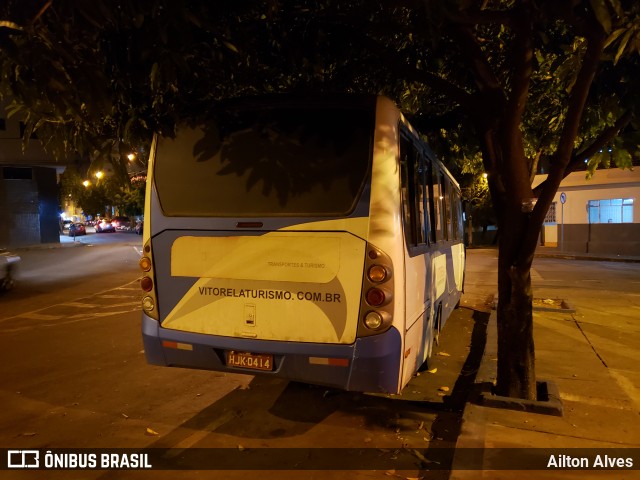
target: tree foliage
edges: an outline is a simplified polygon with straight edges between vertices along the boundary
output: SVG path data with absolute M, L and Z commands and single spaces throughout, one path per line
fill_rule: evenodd
M 147 141 L 154 130 L 172 134 L 177 119 L 204 115 L 219 99 L 242 95 L 279 92 L 365 92 L 388 95 L 396 101 L 418 129 L 427 133 L 433 146 L 450 167 L 477 183 L 484 169 L 500 231 L 498 324 L 499 328 L 498 390 L 501 394 L 531 398 L 536 395 L 532 325 L 530 269 L 542 222 L 563 177 L 587 164 L 591 172 L 600 165 L 629 167 L 640 146 L 637 115 L 640 91 L 640 5 L 634 0 L 413 0 L 372 2 L 364 0 L 180 1 L 34 0 L 5 7 L 0 25 L 0 91 L 13 101 L 8 111 L 26 115 L 26 139 L 34 130 L 54 152 L 74 151 L 97 159 Z M 549 178 L 534 190 L 530 185 L 539 165 L 544 165 Z

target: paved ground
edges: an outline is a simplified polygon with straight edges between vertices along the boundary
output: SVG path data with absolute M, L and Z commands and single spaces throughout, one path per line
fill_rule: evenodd
M 534 312 L 537 375 L 539 380 L 554 382 L 557 386 L 563 409 L 563 417 L 501 408 L 492 408 L 473 403 L 466 406 L 451 477 L 456 480 L 481 479 L 640 479 L 640 327 L 640 267 L 636 264 L 619 265 L 605 264 L 607 268 L 618 268 L 627 280 L 622 286 L 607 284 L 604 279 L 586 278 L 554 288 L 550 284 L 536 289 L 536 265 L 534 261 L 534 296 L 555 296 L 559 293 L 576 309 L 575 313 Z M 476 383 L 494 382 L 497 353 L 495 313 L 489 322 L 486 348 Z M 486 295 L 493 286 L 490 281 L 473 287 L 465 299 L 475 308 L 484 308 Z M 620 462 L 621 467 L 614 470 L 606 462 Z M 488 250 L 484 256 L 496 255 Z M 568 262 L 581 261 L 569 257 Z M 545 257 L 554 253 L 545 251 Z

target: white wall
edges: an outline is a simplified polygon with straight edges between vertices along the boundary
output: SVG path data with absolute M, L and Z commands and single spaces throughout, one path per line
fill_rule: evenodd
M 574 172 L 564 179 L 554 198 L 556 205 L 556 220 L 559 226 L 562 221 L 562 206 L 560 202 L 560 195 L 563 191 L 567 197 L 564 206 L 564 224 L 588 224 L 588 218 L 587 204 L 589 200 L 597 200 L 617 198 L 630 198 L 634 199 L 633 218 L 633 223 L 640 223 L 640 167 L 633 171 L 614 168 L 611 169 L 597 170 L 590 180 L 585 180 L 585 172 Z M 547 175 L 537 175 L 534 181 L 534 187 L 546 179 Z M 549 241 L 551 237 L 546 237 Z

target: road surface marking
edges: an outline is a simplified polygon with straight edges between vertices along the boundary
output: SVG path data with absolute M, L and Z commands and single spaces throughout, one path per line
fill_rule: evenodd
M 67 307 L 71 305 L 75 308 L 85 308 L 100 309 L 109 308 L 111 305 L 101 305 L 90 301 L 93 299 L 99 298 L 103 295 L 107 295 L 111 292 L 124 289 L 133 290 L 130 286 L 138 283 L 137 279 L 123 285 L 96 293 L 92 295 L 80 298 L 70 302 L 64 302 L 40 308 L 32 311 L 21 313 L 8 317 L 0 319 L 0 325 L 8 321 L 15 319 L 27 319 L 51 321 L 58 319 L 69 318 L 68 313 L 51 314 L 42 312 L 62 307 Z M 129 297 L 132 301 L 122 304 L 117 304 L 120 306 L 128 306 L 139 305 L 139 301 Z M 113 315 L 117 312 L 109 312 L 108 315 Z M 88 301 L 92 303 L 85 303 Z

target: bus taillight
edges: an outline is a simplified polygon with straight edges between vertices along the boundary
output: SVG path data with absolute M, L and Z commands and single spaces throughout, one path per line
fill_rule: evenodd
M 153 280 L 149 277 L 147 276 L 143 276 L 140 281 L 140 285 L 143 291 L 148 292 L 150 292 L 153 288 Z
M 154 281 L 154 272 L 152 250 L 149 239 L 143 247 L 143 255 L 139 261 L 139 265 L 144 275 L 140 279 L 140 287 L 145 293 L 142 299 L 142 309 L 144 313 L 155 320 L 159 320 Z
M 380 283 L 384 281 L 387 277 L 387 271 L 385 267 L 381 265 L 374 265 L 369 268 L 368 273 L 369 280 L 375 283 Z
M 376 330 L 380 328 L 383 324 L 383 319 L 379 312 L 370 311 L 365 315 L 364 322 L 367 327 L 372 330 Z
M 360 310 L 361 314 L 360 324 L 358 328 L 358 336 L 365 336 L 379 334 L 389 329 L 392 323 L 394 309 L 393 292 L 394 294 L 393 265 L 391 259 L 388 255 L 378 248 L 369 243 L 365 259 L 362 298 Z
M 366 294 L 366 300 L 368 304 L 374 307 L 380 306 L 384 304 L 386 299 L 385 292 L 382 290 L 377 288 L 373 288 L 368 290 Z
M 139 261 L 139 265 L 143 272 L 147 272 L 150 271 L 152 265 L 151 262 L 150 258 L 149 258 L 145 256 L 141 257 Z

